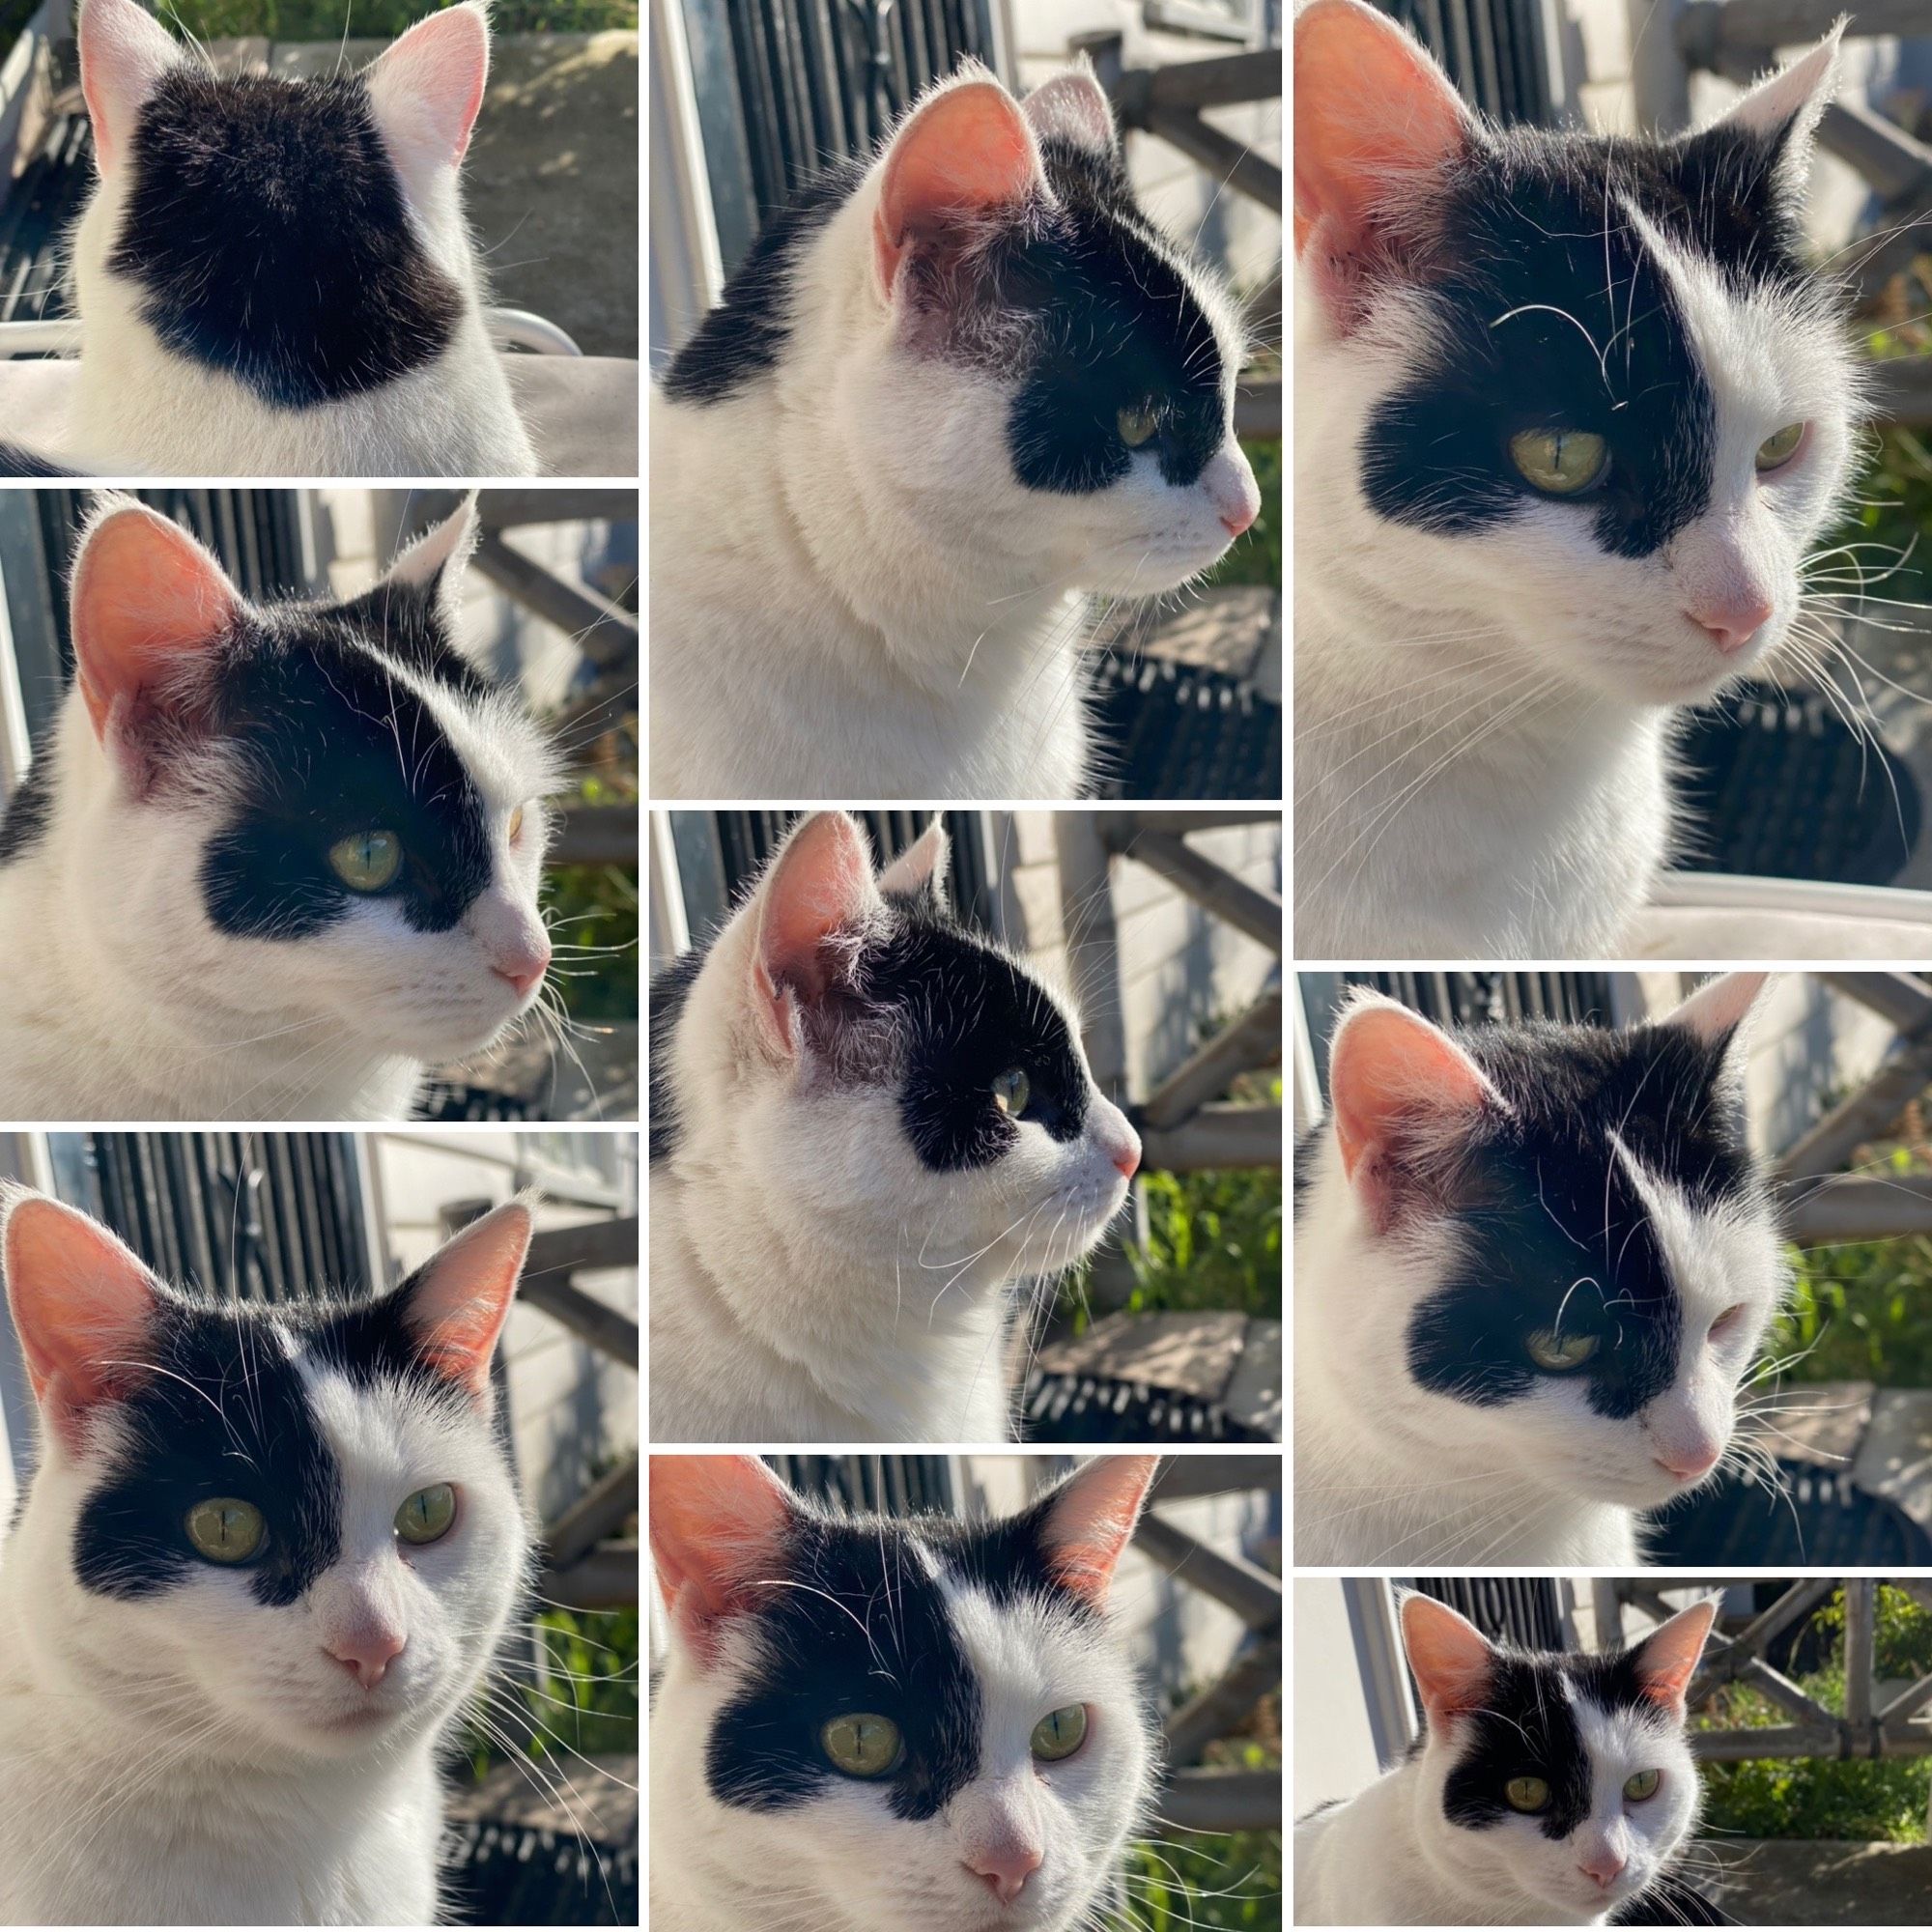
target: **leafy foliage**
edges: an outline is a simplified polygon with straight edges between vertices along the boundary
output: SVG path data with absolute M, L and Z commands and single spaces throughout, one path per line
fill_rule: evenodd
M 548 1759 L 576 1765 L 575 1755 L 632 1754 L 639 1749 L 640 1610 L 633 1606 L 599 1612 L 544 1609 L 532 1621 L 540 1668 L 534 1682 L 519 1682 L 513 1693 L 498 1693 L 491 1702 L 487 1723 L 473 1721 L 466 1752 L 473 1777 L 479 1782 L 496 1764 L 512 1761 L 510 1747 L 541 1768 Z M 523 1706 L 521 1721 L 511 1705 Z

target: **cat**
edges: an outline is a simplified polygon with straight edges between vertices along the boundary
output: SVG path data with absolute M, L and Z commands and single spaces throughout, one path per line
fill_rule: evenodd
M 462 211 L 458 176 L 488 76 L 489 34 L 485 7 L 469 0 L 418 21 L 363 72 L 303 80 L 270 74 L 217 75 L 132 0 L 81 0 L 78 32 L 82 87 L 93 128 L 98 180 L 71 239 L 71 286 L 81 346 L 69 462 L 102 475 L 531 476 L 539 467 L 484 321 L 480 276 Z M 30 451 L 0 460 L 38 473 L 63 473 Z
M 875 879 L 863 829 L 843 812 L 819 812 L 801 823 L 724 928 L 653 983 L 650 1018 L 651 1423 L 654 1440 L 1009 1440 L 1005 1360 L 1011 1285 L 1066 1269 L 1094 1245 L 1124 1203 L 1141 1146 L 1125 1116 L 1094 1086 L 1072 1012 L 1029 968 L 952 918 L 940 897 L 948 842 L 938 822 Z
M 1257 515 L 1260 494 L 1231 424 L 1244 337 L 1236 309 L 1214 276 L 1151 223 L 1132 197 L 1108 99 L 1084 62 L 1015 101 L 990 74 L 970 62 L 917 101 L 871 162 L 827 170 L 768 223 L 722 298 L 667 368 L 652 402 L 653 790 L 685 797 L 1074 797 L 1095 777 L 1081 663 L 1085 592 L 1132 597 L 1175 589 L 1209 567 Z
M 1669 776 L 1672 733 L 1684 714 L 1781 653 L 1798 662 L 1809 648 L 1802 604 L 1806 560 L 1844 497 L 1861 403 L 1838 290 L 1804 268 L 1799 208 L 1818 120 L 1835 86 L 1836 32 L 1700 132 L 1675 141 L 1489 127 L 1467 112 L 1435 64 L 1402 29 L 1357 0 L 1312 0 L 1296 25 L 1296 954 L 1331 957 L 1619 957 L 1661 867 L 1685 837 Z
M 841 1932 L 867 1925 L 905 1932 L 1067 1932 L 1100 1923 L 1128 1840 L 1152 1804 L 1155 1741 L 1126 1651 L 1106 1621 L 1108 1590 L 1159 1459 L 1103 1454 L 1010 1519 L 966 1525 L 942 1518 L 838 1517 L 803 1502 L 753 1457 L 653 1456 L 649 1503 L 652 1554 L 669 1626 L 669 1651 L 652 1706 L 650 1919 L 656 1932 Z
M 15 1520 L 0 1541 L 0 1922 L 147 1924 L 430 1924 L 440 1910 L 436 1851 L 443 1807 L 437 1757 L 478 1690 L 529 1579 L 531 1532 L 494 1412 L 489 1368 L 531 1236 L 530 1206 L 514 1201 L 474 1222 L 393 1291 L 370 1302 L 220 1303 L 163 1285 L 110 1233 L 71 1207 L 17 1189 L 1 1204 L 0 1264 L 39 1416 L 39 1459 Z
M 186 531 L 140 504 L 109 498 L 86 528 L 73 568 L 71 606 L 76 674 L 52 730 L 0 817 L 0 1117 L 66 1120 L 394 1119 L 406 1116 L 427 1063 L 475 1053 L 534 1006 L 552 952 L 536 898 L 557 770 L 554 749 L 514 693 L 487 682 L 454 648 L 459 580 L 476 529 L 473 500 L 405 551 L 380 583 L 355 599 L 248 604 Z
M 1588 1026 L 1484 1026 L 1450 1034 L 1377 994 L 1357 994 L 1333 1037 L 1330 1118 L 1299 1149 L 1295 1176 L 1295 1547 L 1297 1563 L 1635 1566 L 1645 1515 L 1703 1484 L 1731 1448 L 1737 1399 L 1788 1279 L 1770 1190 L 1745 1135 L 1742 1031 L 1767 976 L 1740 973 L 1707 982 L 1663 1020 L 1619 1031 Z
M 1400 1611 L 1405 1649 L 1426 1717 L 1424 1732 L 1406 1759 L 1357 1795 L 1298 1821 L 1294 1834 L 1294 1919 L 1304 1925 L 1643 1923 L 1645 1896 L 1673 1889 L 1672 1864 L 1694 1831 L 1702 1795 L 1696 1765 L 1685 1735 L 1686 1694 L 1717 1611 L 1714 1602 L 1696 1604 L 1661 1623 L 1636 1644 L 1599 1656 L 1528 1652 L 1492 1644 L 1456 1611 L 1422 1595 L 1408 1595 Z

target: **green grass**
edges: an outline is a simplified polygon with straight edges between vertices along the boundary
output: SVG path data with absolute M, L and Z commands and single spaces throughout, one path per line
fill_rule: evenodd
M 1921 1757 L 1887 1760 L 1765 1759 L 1704 1766 L 1705 1831 L 1715 1835 L 1922 1843 L 1932 1776 L 1932 1759 Z M 1932 1615 L 1891 1585 L 1878 1589 L 1875 1650 L 1881 1678 L 1915 1678 L 1932 1670 Z M 1833 1639 L 1824 1665 L 1796 1679 L 1802 1689 L 1832 1710 L 1843 1711 L 1844 1595 L 1839 1589 L 1815 1615 L 1812 1622 Z M 1693 1728 L 1745 1728 L 1791 1721 L 1770 1700 L 1748 1686 L 1730 1686 L 1692 1718 Z
M 447 0 L 158 0 L 157 10 L 165 22 L 201 40 L 260 35 L 282 42 L 341 41 L 346 29 L 350 38 L 392 38 Z M 640 13 L 636 0 L 494 0 L 491 13 L 494 33 L 587 31 L 608 28 L 637 28 Z
M 1242 439 L 1242 446 L 1254 469 L 1263 500 L 1257 520 L 1205 579 L 1206 585 L 1242 584 L 1266 586 L 1279 590 L 1284 581 L 1283 444 L 1280 440 Z
M 582 1770 L 572 1752 L 588 1756 L 636 1753 L 639 1749 L 640 1621 L 638 1607 L 597 1612 L 546 1609 L 535 1620 L 549 1670 L 540 1682 L 494 1696 L 487 1728 L 473 1722 L 466 1750 L 471 1772 L 478 1782 L 496 1766 L 513 1760 L 508 1742 L 539 1767 L 552 1760 Z

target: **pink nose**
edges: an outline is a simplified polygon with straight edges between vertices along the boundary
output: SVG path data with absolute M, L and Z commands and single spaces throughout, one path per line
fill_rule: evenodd
M 965 1861 L 967 1868 L 982 1879 L 1001 1904 L 1009 1904 L 1020 1894 L 1030 1874 L 1042 1862 L 1041 1852 L 1028 1844 L 1007 1844 L 975 1852 Z
M 1237 536 L 1252 525 L 1258 513 L 1259 504 L 1244 501 L 1232 511 L 1222 510 L 1219 520 L 1232 536 Z
M 1127 1126 L 1125 1141 L 1111 1151 L 1113 1163 L 1123 1177 L 1130 1179 L 1137 1172 L 1142 1156 L 1142 1147 L 1138 1136 Z
M 1772 605 L 1762 591 L 1753 590 L 1731 597 L 1716 599 L 1705 605 L 1688 609 L 1687 615 L 1706 633 L 1721 654 L 1730 655 L 1747 645 L 1772 614 Z
M 538 950 L 514 955 L 495 965 L 493 969 L 498 977 L 511 985 L 521 998 L 526 998 L 542 980 L 552 957 L 551 949 L 545 945 Z
M 1626 1861 L 1624 1858 L 1606 1849 L 1594 1857 L 1580 1861 L 1579 1869 L 1601 1888 L 1607 1888 L 1623 1871 Z
M 1669 1456 L 1660 1456 L 1654 1459 L 1660 1467 L 1680 1480 L 1691 1480 L 1708 1472 L 1718 1460 L 1719 1452 L 1714 1448 L 1700 1448 L 1696 1450 L 1676 1452 Z
M 364 1690 L 371 1690 L 382 1681 L 391 1661 L 406 1649 L 406 1637 L 378 1627 L 325 1645 L 325 1652 L 358 1680 Z

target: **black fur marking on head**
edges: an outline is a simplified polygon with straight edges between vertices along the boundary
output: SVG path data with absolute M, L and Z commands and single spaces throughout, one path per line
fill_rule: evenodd
M 651 980 L 649 996 L 649 1162 L 670 1158 L 678 1147 L 681 1125 L 670 1065 L 672 1045 L 689 992 L 702 971 L 706 951 L 694 945 Z
M 414 231 L 401 184 L 374 122 L 367 86 L 357 75 L 295 81 L 265 75 L 216 76 L 185 63 L 168 71 L 141 109 L 128 153 L 129 187 L 110 268 L 143 291 L 142 315 L 167 347 L 205 367 L 235 376 L 270 405 L 296 410 L 359 394 L 433 362 L 450 344 L 464 308 L 461 290 L 429 257 Z
M 1040 1124 L 1055 1141 L 1073 1142 L 1085 1128 L 1089 1085 L 1085 1065 L 1058 1006 L 1038 981 L 963 926 L 929 893 L 886 895 L 892 922 L 884 937 L 867 949 L 858 967 L 859 992 L 867 1007 L 889 1013 L 902 1037 L 904 1069 L 899 1111 L 909 1140 L 923 1166 L 940 1171 L 992 1165 L 1013 1146 L 1020 1129 L 992 1097 L 995 1078 L 1016 1067 L 1027 1073 L 1032 1094 L 1021 1118 Z
M 231 1496 L 255 1504 L 269 1526 L 262 1555 L 236 1569 L 264 1606 L 292 1605 L 339 1558 L 343 1476 L 314 1415 L 305 1383 L 268 1323 L 295 1331 L 302 1355 L 368 1387 L 387 1378 L 441 1402 L 469 1404 L 473 1398 L 425 1361 L 404 1318 L 417 1272 L 394 1293 L 355 1306 L 281 1304 L 270 1316 L 253 1307 L 171 1296 L 163 1303 L 151 1343 L 153 1362 L 165 1373 L 139 1378 L 118 1408 L 126 1438 L 105 1480 L 86 1499 L 74 1528 L 73 1557 L 77 1578 L 90 1591 L 120 1598 L 149 1597 L 180 1582 L 205 1562 L 185 1537 L 185 1518 L 198 1502 Z
M 433 601 L 420 593 L 380 588 L 391 628 L 379 630 L 367 598 L 340 607 L 288 604 L 249 612 L 216 688 L 214 729 L 226 742 L 242 778 L 240 804 L 205 851 L 201 879 L 209 917 L 217 929 L 239 936 L 300 940 L 348 914 L 357 896 L 335 874 L 327 856 L 334 842 L 359 832 L 381 829 L 398 834 L 405 853 L 399 880 L 377 897 L 396 903 L 409 925 L 421 932 L 450 931 L 492 880 L 494 862 L 484 802 L 469 771 L 423 698 L 387 668 L 384 658 L 429 672 L 467 696 L 489 690 L 442 640 Z
M 1041 1538 L 1042 1510 L 1039 1505 L 1015 1520 L 973 1527 L 923 1517 L 914 1527 L 889 1520 L 801 1518 L 777 1574 L 803 1587 L 773 1588 L 753 1614 L 759 1660 L 714 1723 L 705 1753 L 705 1780 L 720 1803 L 753 1810 L 781 1810 L 806 1803 L 841 1780 L 819 1743 L 826 1722 L 858 1712 L 886 1716 L 900 1727 L 904 1751 L 898 1769 L 871 1782 L 885 1794 L 894 1816 L 910 1822 L 930 1819 L 980 1772 L 982 1749 L 980 1687 L 939 1585 L 909 1543 L 915 1533 L 952 1576 L 980 1584 L 996 1603 L 1042 1598 L 1072 1618 L 1092 1614 L 1056 1576 Z
M 45 478 L 74 476 L 80 472 L 63 468 L 22 446 L 0 440 L 0 478 Z
M 1647 1211 L 1611 1136 L 1643 1171 L 1705 1208 L 1753 1202 L 1769 1212 L 1736 1096 L 1723 1077 L 1726 1040 L 1709 1046 L 1687 1027 L 1665 1023 L 1623 1030 L 1579 1026 L 1470 1029 L 1457 1037 L 1507 1102 L 1507 1111 L 1488 1113 L 1459 1164 L 1448 1209 L 1462 1233 L 1461 1259 L 1444 1285 L 1417 1307 L 1406 1335 L 1408 1372 L 1424 1387 L 1481 1406 L 1507 1403 L 1552 1379 L 1579 1382 L 1594 1412 L 1617 1420 L 1634 1416 L 1674 1381 L 1680 1345 L 1681 1301 Z M 1598 1337 L 1597 1353 L 1584 1365 L 1558 1378 L 1536 1366 L 1525 1345 L 1538 1330 Z
M 1450 1824 L 1479 1832 L 1519 1816 L 1528 1817 L 1552 1842 L 1567 1838 L 1589 1814 L 1593 1768 L 1577 1721 L 1572 1698 L 1588 1701 L 1606 1714 L 1634 1713 L 1665 1739 L 1677 1732 L 1665 1711 L 1646 1695 L 1635 1663 L 1638 1647 L 1598 1658 L 1498 1652 L 1481 1709 L 1458 1717 L 1459 1752 L 1444 1781 L 1443 1811 Z M 1507 1803 L 1506 1787 L 1513 1778 L 1541 1777 L 1549 1787 L 1549 1803 L 1541 1813 L 1520 1814 Z
M 1453 174 L 1429 217 L 1437 240 L 1417 281 L 1433 322 L 1417 374 L 1376 408 L 1358 449 L 1365 497 L 1381 517 L 1449 534 L 1476 532 L 1510 519 L 1538 497 L 1511 462 L 1508 444 L 1519 432 L 1557 428 L 1594 433 L 1607 440 L 1611 462 L 1605 483 L 1558 506 L 1588 523 L 1600 550 L 1628 559 L 1654 555 L 1706 508 L 1712 489 L 1717 429 L 1712 391 L 1673 287 L 1629 208 L 1683 251 L 1711 261 L 1736 287 L 1771 285 L 1823 315 L 1823 298 L 1802 265 L 1800 226 L 1776 167 L 1779 143 L 1723 127 L 1674 144 L 1523 130 L 1484 137 Z
M 54 799 L 52 769 L 53 760 L 50 749 L 35 758 L 0 814 L 0 866 L 19 858 L 43 840 L 50 825 Z
M 787 207 L 772 213 L 725 288 L 720 306 L 710 311 L 670 361 L 662 379 L 662 393 L 674 401 L 711 405 L 740 392 L 763 373 L 777 366 L 791 330 L 792 276 L 799 258 L 864 177 L 861 164 L 847 163 L 831 168 L 806 185 Z

